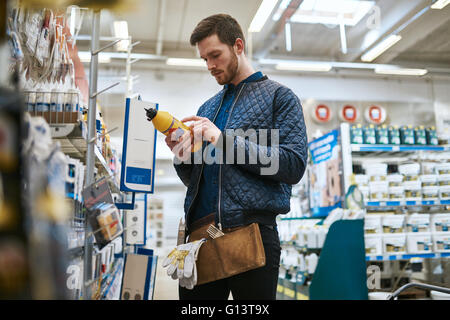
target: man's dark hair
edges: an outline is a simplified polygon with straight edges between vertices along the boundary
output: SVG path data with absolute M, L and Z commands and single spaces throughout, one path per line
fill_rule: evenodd
M 217 14 L 208 17 L 200 21 L 192 33 L 190 39 L 190 44 L 193 46 L 204 39 L 212 35 L 216 34 L 221 42 L 226 44 L 230 46 L 234 46 L 236 39 L 239 38 L 243 40 L 245 48 L 245 40 L 244 35 L 240 26 L 236 20 L 229 15 L 225 14 Z

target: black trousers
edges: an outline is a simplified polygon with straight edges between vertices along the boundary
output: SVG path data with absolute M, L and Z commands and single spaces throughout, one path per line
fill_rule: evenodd
M 278 278 L 281 250 L 278 232 L 276 226 L 259 225 L 266 258 L 266 266 L 255 269 L 224 279 L 196 286 L 191 290 L 179 286 L 179 296 L 180 300 L 227 300 L 231 291 L 234 300 L 275 300 Z

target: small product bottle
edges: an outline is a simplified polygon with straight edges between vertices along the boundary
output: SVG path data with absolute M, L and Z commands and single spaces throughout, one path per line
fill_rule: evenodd
M 354 144 L 363 144 L 363 131 L 361 123 L 356 125 L 352 125 L 350 131 L 351 129 L 351 143 Z
M 415 144 L 420 145 L 427 145 L 426 134 L 424 126 L 419 126 L 415 128 L 414 127 Z
M 426 134 L 427 144 L 430 145 L 438 145 L 438 140 L 436 130 L 437 129 L 433 126 L 426 129 Z
M 367 144 L 376 144 L 376 140 L 375 127 L 373 124 L 369 124 L 371 125 L 364 127 L 363 134 L 364 132 L 364 143 Z
M 401 142 L 402 144 L 407 145 L 413 145 L 415 144 L 414 131 L 411 125 L 407 125 L 409 126 L 402 126 L 400 130 Z
M 146 111 L 147 119 L 153 123 L 155 129 L 167 136 L 175 131 L 176 135 L 176 139 L 182 136 L 185 132 L 190 131 L 192 136 L 192 132 L 191 128 L 172 116 L 170 113 L 164 111 L 160 111 L 153 108 L 145 109 Z M 198 141 L 194 146 L 192 152 L 196 152 L 200 149 L 202 145 L 202 141 Z
M 389 144 L 388 130 L 386 125 L 380 125 L 382 126 L 378 126 L 376 130 L 376 140 L 377 144 Z
M 394 145 L 400 145 L 401 143 L 400 134 L 398 126 L 392 126 L 390 127 L 389 128 L 389 133 L 388 131 L 389 137 L 389 144 Z

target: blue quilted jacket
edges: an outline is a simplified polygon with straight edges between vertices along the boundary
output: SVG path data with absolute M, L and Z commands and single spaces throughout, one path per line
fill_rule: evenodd
M 226 228 L 244 225 L 254 222 L 275 225 L 275 216 L 289 212 L 290 208 L 291 185 L 298 183 L 304 174 L 307 161 L 307 137 L 302 108 L 299 98 L 288 88 L 270 79 L 266 76 L 257 81 L 238 84 L 237 93 L 229 114 L 225 129 L 222 133 L 223 145 L 230 145 L 235 148 L 234 157 L 238 156 L 238 150 L 245 150 L 246 160 L 252 152 L 262 152 L 268 155 L 278 156 L 279 162 L 279 170 L 273 175 L 261 175 L 261 169 L 271 166 L 258 161 L 251 165 L 248 160 L 243 164 L 227 164 L 228 160 L 220 165 L 219 181 L 218 211 L 216 215 L 216 224 Z M 186 221 L 189 221 L 189 215 L 198 192 L 199 184 L 204 164 L 196 164 L 183 163 L 174 165 L 178 175 L 187 188 L 184 207 Z M 198 111 L 197 116 L 209 118 L 213 123 L 223 100 L 225 88 L 204 103 Z M 268 129 L 269 142 L 267 146 L 259 145 L 251 139 L 231 134 L 229 129 L 241 129 L 245 131 L 249 129 Z M 277 145 L 271 144 L 270 135 L 270 129 L 279 129 L 279 141 Z M 228 156 L 226 152 L 224 147 L 224 157 Z

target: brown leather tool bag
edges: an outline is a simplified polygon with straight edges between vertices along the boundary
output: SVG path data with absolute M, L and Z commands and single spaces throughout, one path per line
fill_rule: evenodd
M 205 225 L 189 234 L 189 242 L 204 238 L 208 239 L 200 248 L 196 263 L 197 269 L 197 285 L 206 283 L 222 279 L 254 269 L 265 266 L 266 261 L 264 249 L 258 223 L 253 223 L 247 226 L 222 230 L 226 234 L 218 238 L 212 239 L 208 236 L 206 231 L 209 225 Z

